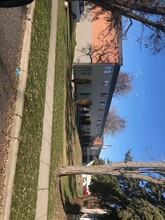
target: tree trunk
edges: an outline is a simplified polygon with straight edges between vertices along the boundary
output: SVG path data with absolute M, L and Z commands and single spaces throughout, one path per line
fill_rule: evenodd
M 64 176 L 74 174 L 72 175 L 79 174 L 84 174 L 99 175 L 103 175 L 122 176 L 128 178 L 139 179 L 154 183 L 161 185 L 165 185 L 165 178 L 156 178 L 151 176 L 143 175 L 145 172 L 147 175 L 147 172 L 151 174 L 151 172 L 154 173 L 159 173 L 159 171 L 165 170 L 165 162 L 126 162 L 128 163 L 120 162 L 115 162 L 108 164 L 104 165 L 86 166 L 71 166 L 61 167 L 59 170 L 59 176 Z M 131 170 L 133 168 L 136 170 Z M 140 169 L 140 170 L 137 169 L 141 168 Z

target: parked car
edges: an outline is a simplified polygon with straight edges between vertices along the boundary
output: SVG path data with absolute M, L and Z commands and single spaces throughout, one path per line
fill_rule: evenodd
M 83 14 L 84 8 L 84 1 L 75 1 L 71 2 L 71 17 L 77 22 L 79 22 L 81 17 L 82 12 Z
M 31 3 L 35 0 L 0 0 L 0 7 L 16 7 L 26 5 Z

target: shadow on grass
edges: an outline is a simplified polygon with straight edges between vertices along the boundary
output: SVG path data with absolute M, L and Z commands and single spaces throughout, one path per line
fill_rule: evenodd
M 72 70 L 68 69 L 66 84 L 66 96 L 65 117 L 65 121 L 66 143 L 66 151 L 67 161 L 68 165 L 81 165 L 82 163 L 82 154 L 81 147 L 79 142 L 79 138 L 77 130 L 76 117 L 76 113 L 74 97 L 73 90 L 71 83 L 71 71 Z M 60 190 L 61 188 L 62 189 L 63 183 L 65 185 L 63 193 L 62 190 L 61 190 L 61 197 L 63 204 L 64 209 L 67 214 L 79 214 L 82 206 L 82 201 L 81 199 L 77 199 L 78 195 L 78 190 L 79 192 L 81 188 L 79 180 L 80 180 L 80 176 L 78 175 L 70 175 L 66 177 L 61 177 L 60 186 Z
M 83 200 L 81 199 L 76 199 L 78 198 L 74 199 L 75 198 L 69 199 L 68 196 L 63 192 L 63 188 L 60 180 L 59 182 L 59 186 L 61 197 L 62 202 L 63 206 L 64 209 L 66 214 L 68 215 L 69 214 L 73 215 L 75 214 L 79 214 L 81 213 L 81 209 L 83 205 Z M 69 179 L 70 187 L 73 188 L 71 187 L 73 182 L 74 176 L 75 175 L 69 177 Z
M 77 154 L 76 149 L 79 146 L 75 146 L 79 143 L 76 142 L 80 141 L 78 139 L 77 131 L 76 116 L 75 102 L 74 98 L 73 89 L 71 83 L 71 71 L 72 70 L 68 69 L 66 85 L 66 105 L 65 116 L 66 122 L 65 128 L 67 144 L 67 156 L 69 164 L 70 165 L 74 165 L 75 163 L 75 157 L 80 157 L 80 155 L 75 155 Z
M 61 63 L 66 56 L 64 70 L 64 75 L 62 78 L 62 74 L 59 74 L 61 86 L 65 82 L 65 90 L 63 95 L 60 100 L 62 103 L 62 99 L 64 99 L 64 104 L 57 116 L 57 122 L 59 119 L 59 115 L 61 115 L 63 107 L 65 108 L 63 117 L 64 121 L 64 127 L 62 124 L 63 130 L 63 165 L 82 165 L 82 153 L 77 130 L 75 105 L 73 90 L 71 83 L 72 70 L 72 66 L 74 53 L 75 42 L 74 29 L 73 25 L 76 25 L 69 19 L 69 15 L 67 12 L 67 21 L 68 23 L 66 32 L 61 34 L 63 40 L 66 48 L 66 54 L 61 55 Z M 79 176 L 72 175 L 70 176 L 57 178 L 56 183 L 59 181 L 59 187 L 60 195 L 63 206 L 63 210 L 67 213 L 73 212 L 75 213 L 79 213 L 81 207 L 75 203 L 75 201 L 81 189 L 79 186 Z M 60 138 L 57 135 L 56 139 Z M 60 73 L 61 69 L 57 72 Z M 62 157 L 61 153 L 60 155 L 61 159 Z M 58 200 L 56 204 L 58 206 Z M 59 163 L 57 167 L 58 170 Z

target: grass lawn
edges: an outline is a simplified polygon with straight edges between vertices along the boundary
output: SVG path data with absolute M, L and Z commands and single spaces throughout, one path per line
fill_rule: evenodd
M 75 24 L 70 23 L 68 9 L 64 9 L 63 2 L 59 1 L 58 18 L 58 26 L 57 39 L 55 77 L 54 113 L 52 141 L 51 164 L 50 175 L 49 208 L 49 212 L 48 219 L 60 219 L 64 218 L 64 213 L 63 206 L 67 200 L 76 196 L 79 191 L 76 180 L 73 176 L 71 177 L 64 177 L 59 180 L 58 173 L 58 168 L 62 165 L 77 164 L 81 164 L 82 158 L 82 154 L 78 136 L 75 118 L 75 108 L 72 87 L 70 83 L 72 71 L 72 63 L 74 52 L 75 40 L 74 33 L 70 33 L 71 27 L 69 26 Z
M 47 68 L 50 33 L 51 0 L 37 0 L 34 15 L 34 19 L 32 35 L 32 40 L 27 85 L 25 97 L 24 111 L 21 130 L 19 147 L 12 201 L 11 214 L 10 219 L 35 219 L 35 214 L 37 194 L 39 162 L 41 147 L 43 122 Z M 61 219 L 62 214 L 65 215 L 61 201 L 66 202 L 60 198 L 64 198 L 69 199 L 76 196 L 77 186 L 76 179 L 73 177 L 68 178 L 66 177 L 59 180 L 57 173 L 59 166 L 67 164 L 80 164 L 82 155 L 77 133 L 77 129 L 75 123 L 75 109 L 71 84 L 70 86 L 71 70 L 71 65 L 73 57 L 74 43 L 70 37 L 71 36 L 70 31 L 69 12 L 63 7 L 63 1 L 59 1 L 58 27 L 56 64 L 55 81 L 55 87 L 53 120 L 52 143 L 50 175 L 49 206 L 48 219 Z M 59 209 L 59 204 L 61 204 L 61 209 Z
M 26 92 L 25 97 L 24 110 L 21 130 L 19 147 L 17 163 L 16 168 L 16 173 L 12 200 L 11 219 L 35 219 L 35 214 L 37 194 L 38 178 L 39 162 L 41 146 L 44 109 L 46 82 L 47 65 L 48 61 L 48 56 L 50 33 L 51 5 L 51 0 L 37 0 L 35 8 L 32 34 L 32 38 L 30 58 L 28 76 Z

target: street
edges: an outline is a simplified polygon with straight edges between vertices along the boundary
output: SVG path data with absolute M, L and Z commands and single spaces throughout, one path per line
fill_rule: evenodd
M 26 14 L 26 7 L 10 8 L 0 8 L 0 208 L 1 206 L 1 198 L 3 186 L 4 174 L 5 163 L 10 137 L 11 125 L 11 121 L 13 116 L 14 104 L 16 97 L 16 90 L 18 81 L 18 77 L 15 72 L 16 68 L 19 68 L 19 64 L 23 34 L 23 21 Z

